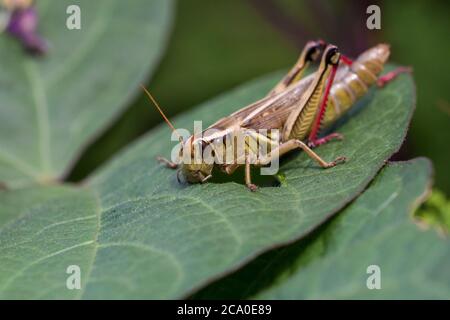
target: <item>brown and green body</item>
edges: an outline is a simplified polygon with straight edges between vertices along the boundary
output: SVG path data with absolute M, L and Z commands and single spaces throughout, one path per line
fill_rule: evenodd
M 192 136 L 182 144 L 182 150 L 193 150 L 185 147 L 199 144 L 204 147 L 218 141 L 229 142 L 229 138 L 239 132 L 245 135 L 251 129 L 252 133 L 248 135 L 248 139 L 254 139 L 257 145 L 262 139 L 268 139 L 254 132 L 263 129 L 268 130 L 277 129 L 281 134 L 265 155 L 259 154 L 257 161 L 250 161 L 257 151 L 252 148 L 255 144 L 249 143 L 244 152 L 235 155 L 233 163 L 219 163 L 220 169 L 229 174 L 233 172 L 244 162 L 246 167 L 246 183 L 252 191 L 256 188 L 251 182 L 250 173 L 250 165 L 264 166 L 270 163 L 275 155 L 280 156 L 296 148 L 301 148 L 324 168 L 332 167 L 346 158 L 340 157 L 331 162 L 327 162 L 321 158 L 310 148 L 326 142 L 332 138 L 341 138 L 340 134 L 333 134 L 328 137 L 318 139 L 316 135 L 318 130 L 333 123 L 361 98 L 377 80 L 389 56 L 389 46 L 384 44 L 377 45 L 361 54 L 357 59 L 351 62 L 345 57 L 346 65 L 340 61 L 341 56 L 335 46 L 330 45 L 326 46 L 321 42 L 309 42 L 306 46 L 296 64 L 291 70 L 275 87 L 267 96 L 236 112 L 218 121 L 205 130 L 204 134 L 197 137 Z M 181 171 L 188 182 L 204 182 L 210 178 L 214 164 L 199 163 L 195 164 L 187 164 L 181 163 Z M 318 71 L 302 79 L 301 75 L 310 62 L 317 59 L 321 57 Z M 213 128 L 215 133 L 208 134 Z M 164 161 L 174 167 L 173 163 Z

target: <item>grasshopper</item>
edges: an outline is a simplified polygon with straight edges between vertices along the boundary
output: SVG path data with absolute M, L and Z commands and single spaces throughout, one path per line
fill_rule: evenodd
M 280 134 L 275 143 L 269 142 L 270 148 L 265 154 L 255 157 L 256 150 L 247 143 L 245 148 L 235 154 L 232 163 L 182 161 L 174 162 L 158 156 L 158 161 L 173 169 L 180 168 L 177 173 L 178 181 L 180 173 L 188 183 L 203 183 L 211 178 L 214 166 L 218 166 L 224 173 L 231 174 L 241 165 L 245 165 L 245 184 L 252 192 L 258 188 L 251 180 L 251 166 L 266 166 L 275 159 L 295 149 L 302 149 L 323 168 L 330 168 L 346 161 L 345 157 L 341 156 L 331 161 L 326 161 L 313 151 L 313 148 L 335 139 L 342 140 L 343 136 L 338 133 L 332 133 L 322 137 L 318 136 L 320 130 L 333 122 L 348 110 L 361 97 L 366 94 L 370 86 L 376 83 L 381 87 L 403 72 L 410 72 L 410 68 L 400 67 L 379 78 L 390 53 L 388 44 L 380 44 L 363 52 L 357 59 L 352 60 L 341 54 L 336 46 L 319 41 L 308 41 L 294 66 L 286 75 L 265 97 L 218 121 L 212 125 L 199 136 L 193 135 L 185 140 L 180 137 L 180 160 L 182 156 L 194 157 L 192 145 L 199 145 L 202 150 L 218 141 L 221 145 L 226 138 L 235 133 L 253 129 L 279 130 Z M 302 77 L 305 70 L 313 61 L 320 61 L 317 71 L 306 77 Z M 174 132 L 177 132 L 150 93 L 142 87 Z M 264 135 L 252 133 L 248 138 L 258 142 L 269 140 Z M 208 129 L 215 129 L 214 134 L 208 134 Z

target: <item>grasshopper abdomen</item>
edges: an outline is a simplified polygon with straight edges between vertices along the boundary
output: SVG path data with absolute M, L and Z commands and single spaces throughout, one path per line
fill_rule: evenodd
M 382 71 L 385 64 L 389 58 L 390 50 L 388 44 L 381 44 L 369 49 L 359 56 L 356 60 L 352 62 L 350 66 L 344 65 L 339 68 L 334 84 L 331 89 L 323 125 L 326 126 L 333 122 L 354 105 L 357 100 L 366 94 L 368 90 L 377 80 L 379 75 Z

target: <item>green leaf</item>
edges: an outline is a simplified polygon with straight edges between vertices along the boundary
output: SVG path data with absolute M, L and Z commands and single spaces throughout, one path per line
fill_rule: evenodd
M 435 186 L 450 196 L 450 152 L 447 152 L 450 139 L 449 125 L 450 121 L 450 92 L 447 88 L 450 81 L 450 72 L 439 72 L 430 66 L 430 61 L 438 61 L 441 57 L 440 51 L 450 52 L 450 42 L 444 41 L 439 51 L 431 51 L 427 50 L 447 36 L 450 25 L 450 21 L 447 14 L 448 10 L 448 3 L 442 2 L 436 2 L 432 7 L 423 2 L 417 1 L 404 4 L 398 1 L 391 1 L 383 4 L 383 40 L 391 44 L 391 49 L 395 55 L 395 59 L 406 65 L 411 65 L 414 69 L 414 76 L 417 87 L 417 109 L 409 132 L 408 155 L 423 155 L 429 157 L 433 162 L 436 173 L 434 178 Z M 420 45 L 415 41 L 411 41 L 411 34 L 416 39 L 420 39 Z
M 171 18 L 172 1 L 164 0 L 147 1 L 143 0 L 134 1 L 133 5 L 121 0 L 95 1 L 61 1 L 39 0 L 37 4 L 39 19 L 39 33 L 50 43 L 50 50 L 47 56 L 39 59 L 26 54 L 16 40 L 5 35 L 0 36 L 0 102 L 0 180 L 13 188 L 61 178 L 73 164 L 82 149 L 114 119 L 136 92 L 139 83 L 144 81 L 153 70 L 158 61 L 166 40 Z M 81 30 L 66 29 L 66 8 L 76 3 L 81 9 Z
M 413 223 L 412 214 L 429 191 L 430 185 L 431 165 L 429 161 L 423 158 L 407 162 L 392 163 L 381 172 L 366 192 L 328 224 L 308 238 L 293 245 L 275 250 L 260 257 L 242 271 L 204 291 L 202 295 L 214 295 L 220 297 L 244 290 L 248 294 L 264 299 L 419 299 L 442 298 L 447 299 L 450 295 L 450 248 L 448 238 L 442 239 L 434 232 L 424 232 Z M 380 267 L 381 290 L 368 289 L 367 284 L 368 278 L 374 273 L 366 270 L 371 264 Z M 252 282 L 244 281 L 244 276 L 252 273 Z
M 0 289 L 0 299 L 65 299 L 79 297 L 83 292 L 79 290 L 68 290 L 66 286 L 66 279 L 70 276 L 65 272 L 70 265 L 76 265 L 80 267 L 83 279 L 88 278 L 97 245 L 95 241 L 98 230 L 98 204 L 94 194 L 88 190 L 65 187 L 38 187 L 29 189 L 0 193 L 0 258 L 1 262 Z
M 410 75 L 403 75 L 382 90 L 374 89 L 360 104 L 355 113 L 338 131 L 345 135 L 345 142 L 330 143 L 317 149 L 318 154 L 329 160 L 343 154 L 350 159 L 346 164 L 326 170 L 321 169 L 304 154 L 295 152 L 281 167 L 284 183 L 279 187 L 265 187 L 252 194 L 239 180 L 226 182 L 215 180 L 208 184 L 184 186 L 177 183 L 174 171 L 167 169 L 156 163 L 155 156 L 159 154 L 169 156 L 173 145 L 170 141 L 170 130 L 166 127 L 158 128 L 121 154 L 97 173 L 84 189 L 64 188 L 45 191 L 25 190 L 17 196 L 15 192 L 0 193 L 0 215 L 9 215 L 8 223 L 0 228 L 0 260 L 5 262 L 0 265 L 0 297 L 59 297 L 63 295 L 85 298 L 178 298 L 186 295 L 216 278 L 239 267 L 263 251 L 295 240 L 304 236 L 343 207 L 361 192 L 387 160 L 400 146 L 404 139 L 414 106 L 414 85 Z M 279 73 L 245 85 L 206 104 L 174 121 L 178 127 L 191 127 L 193 119 L 203 119 L 205 125 L 263 96 L 280 78 Z M 70 264 L 80 265 L 82 272 L 83 291 L 76 293 L 65 290 L 65 269 Z M 37 200 L 34 205 L 23 205 L 22 200 L 32 194 Z M 53 199 L 46 193 L 65 192 L 66 196 Z M 44 200 L 39 201 L 35 193 L 40 193 Z M 46 276 L 33 277 L 30 272 Z M 16 218 L 11 217 L 13 209 Z
M 300 251 L 294 263 L 298 265 L 288 272 L 287 277 L 267 291 L 256 296 L 260 298 L 296 298 L 369 299 L 431 299 L 435 298 L 446 299 L 450 297 L 450 244 L 448 239 L 439 238 L 435 232 L 423 232 L 412 222 L 412 213 L 429 191 L 430 186 L 431 164 L 423 158 L 409 162 L 392 164 L 381 173 L 370 188 L 321 232 L 304 253 Z M 369 290 L 366 283 L 371 273 L 366 272 L 369 265 L 376 265 L 380 268 L 381 289 Z
M 431 226 L 435 227 L 444 235 L 448 235 L 450 228 L 450 200 L 446 198 L 446 195 L 438 189 L 433 189 L 432 193 L 429 198 L 420 208 L 416 213 L 416 217 L 418 217 L 423 224 L 421 224 L 425 227 Z

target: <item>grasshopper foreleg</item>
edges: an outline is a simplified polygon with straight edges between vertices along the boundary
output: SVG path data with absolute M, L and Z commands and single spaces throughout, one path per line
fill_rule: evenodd
M 163 164 L 167 167 L 173 169 L 177 169 L 178 165 L 175 163 L 163 157 L 159 156 L 156 159 L 158 162 Z

